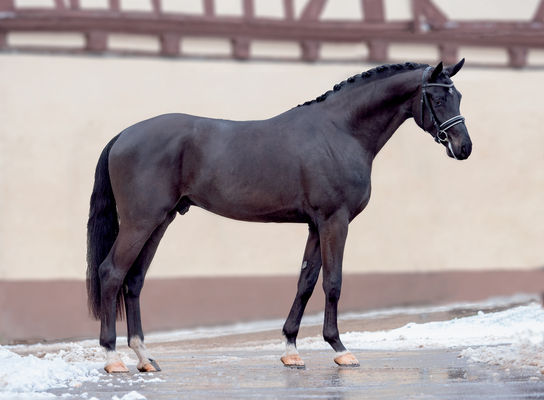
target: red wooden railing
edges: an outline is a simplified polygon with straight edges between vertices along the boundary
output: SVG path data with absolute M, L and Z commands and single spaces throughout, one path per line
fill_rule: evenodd
M 531 21 L 452 21 L 430 0 L 412 0 L 413 19 L 404 21 L 386 21 L 382 0 L 361 0 L 364 18 L 360 21 L 332 21 L 319 19 L 328 0 L 310 0 L 296 19 L 293 0 L 283 0 L 284 17 L 279 19 L 256 17 L 253 0 L 243 0 L 243 15 L 239 17 L 217 16 L 215 9 L 215 0 L 202 0 L 203 15 L 188 15 L 163 11 L 161 0 L 151 0 L 151 12 L 123 11 L 119 0 L 109 0 L 109 8 L 102 10 L 82 9 L 79 0 L 54 0 L 54 7 L 47 9 L 17 8 L 15 0 L 0 0 L 0 49 L 6 51 L 13 49 L 7 39 L 10 32 L 76 32 L 85 35 L 84 48 L 63 50 L 83 52 L 114 52 L 118 50 L 108 48 L 108 35 L 112 33 L 141 34 L 159 37 L 160 49 L 157 54 L 167 56 L 184 56 L 179 42 L 184 37 L 218 37 L 230 39 L 232 46 L 231 57 L 239 59 L 251 58 L 250 45 L 253 40 L 293 41 L 301 44 L 301 60 L 314 61 L 320 59 L 320 46 L 322 42 L 353 43 L 365 42 L 368 46 L 368 61 L 387 62 L 389 43 L 410 43 L 435 45 L 439 50 L 441 59 L 448 65 L 457 61 L 459 46 L 493 47 L 507 49 L 509 57 L 509 66 L 522 67 L 527 64 L 527 57 L 529 49 L 544 48 L 544 0 L 542 0 Z M 15 50 L 26 50 L 21 46 Z

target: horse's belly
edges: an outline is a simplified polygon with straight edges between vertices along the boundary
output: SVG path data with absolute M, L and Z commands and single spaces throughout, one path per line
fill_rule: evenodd
M 250 195 L 239 193 L 238 195 L 224 196 L 190 196 L 191 202 L 197 206 L 227 218 L 251 222 L 293 222 L 298 223 L 308 222 L 309 219 L 303 208 L 297 201 L 293 200 L 287 202 L 285 198 L 271 196 L 264 193 L 257 192 Z

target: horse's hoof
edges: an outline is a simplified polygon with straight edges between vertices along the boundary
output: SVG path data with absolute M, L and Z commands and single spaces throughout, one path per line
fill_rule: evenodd
M 157 372 L 161 371 L 161 369 L 158 365 L 155 360 L 151 360 L 150 358 L 149 363 L 148 363 L 142 366 L 139 366 L 137 367 L 140 372 Z
M 122 361 L 118 361 L 104 367 L 104 370 L 108 373 L 128 373 L 129 371 L 128 369 Z
M 344 367 L 359 367 L 359 363 L 357 359 L 349 352 L 337 356 L 334 360 L 334 362 L 338 365 Z
M 305 367 L 304 361 L 301 358 L 299 354 L 293 354 L 291 355 L 283 356 L 282 355 L 281 360 L 285 367 L 304 369 Z

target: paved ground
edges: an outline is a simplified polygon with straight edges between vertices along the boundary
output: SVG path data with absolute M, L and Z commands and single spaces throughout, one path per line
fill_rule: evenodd
M 544 399 L 544 378 L 525 372 L 472 363 L 463 358 L 458 358 L 461 349 L 402 351 L 354 351 L 361 364 L 360 368 L 341 368 L 333 364 L 333 350 L 300 351 L 307 368 L 303 370 L 286 368 L 278 361 L 282 351 L 259 350 L 258 345 L 282 340 L 279 330 L 255 333 L 235 335 L 204 339 L 152 344 L 148 346 L 164 370 L 160 373 L 141 375 L 133 365 L 129 374 L 111 375 L 97 383 L 86 383 L 78 388 L 49 391 L 58 395 L 69 393 L 74 395 L 88 393 L 88 398 L 110 399 L 114 396 L 121 397 L 134 390 L 150 399 L 234 399 L 247 398 L 270 399 L 452 399 Z M 456 316 L 471 315 L 478 311 L 465 309 L 439 313 L 414 315 L 399 315 L 369 320 L 356 319 L 341 322 L 340 331 L 390 329 L 402 326 L 411 321 L 418 322 L 450 319 Z M 312 336 L 320 333 L 320 325 L 302 328 L 301 337 Z M 248 346 L 254 346 L 253 351 L 243 350 Z

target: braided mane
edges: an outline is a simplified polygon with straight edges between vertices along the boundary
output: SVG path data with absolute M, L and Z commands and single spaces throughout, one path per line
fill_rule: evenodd
M 368 81 L 385 77 L 392 75 L 391 72 L 396 73 L 402 71 L 407 71 L 421 68 L 428 65 L 409 62 L 402 64 L 386 64 L 369 70 L 351 77 L 346 80 L 334 85 L 333 90 L 330 90 L 319 96 L 315 100 L 307 101 L 303 104 L 299 104 L 297 107 L 305 106 L 324 101 L 331 94 L 340 90 L 345 86 L 352 83 L 360 81 Z M 389 72 L 388 74 L 384 74 L 384 72 Z

